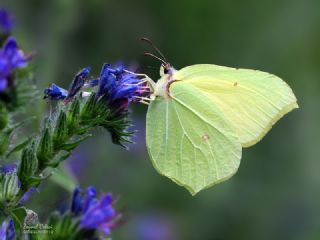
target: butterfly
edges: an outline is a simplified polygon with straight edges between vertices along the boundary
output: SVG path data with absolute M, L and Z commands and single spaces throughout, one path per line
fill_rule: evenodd
M 193 195 L 203 190 L 226 180 L 233 176 L 237 171 L 239 167 L 243 148 L 252 146 L 262 139 L 275 123 L 287 113 L 298 107 L 297 100 L 292 90 L 283 80 L 276 76 L 262 71 L 227 67 L 210 64 L 198 64 L 185 67 L 179 70 L 174 69 L 166 60 L 160 51 L 154 47 L 160 53 L 164 60 L 149 53 L 145 54 L 158 58 L 163 62 L 160 72 L 161 78 L 155 83 L 150 80 L 151 95 L 146 118 L 146 140 L 148 152 L 153 165 L 158 172 L 184 187 Z

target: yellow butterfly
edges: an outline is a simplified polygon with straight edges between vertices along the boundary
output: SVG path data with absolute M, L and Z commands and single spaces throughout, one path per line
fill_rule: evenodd
M 298 107 L 297 100 L 290 87 L 277 76 L 265 72 L 254 70 L 233 68 L 209 64 L 199 64 L 186 67 L 180 70 L 176 70 L 164 60 L 151 54 L 146 53 L 159 59 L 163 62 L 160 72 L 161 78 L 155 83 L 149 79 L 152 91 L 151 100 L 148 108 L 146 137 L 148 150 L 151 159 L 154 166 L 159 173 L 168 177 L 178 184 L 187 188 L 192 195 L 229 178 L 236 172 L 239 166 L 243 147 L 250 147 L 259 141 L 283 115 Z

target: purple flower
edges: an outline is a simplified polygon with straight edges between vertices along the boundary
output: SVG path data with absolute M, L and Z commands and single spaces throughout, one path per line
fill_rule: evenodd
M 64 100 L 66 103 L 70 100 L 84 87 L 86 80 L 90 73 L 90 67 L 86 67 L 79 71 L 75 76 L 70 86 L 69 91 L 66 90 L 60 87 L 53 83 L 50 87 L 46 88 L 44 91 L 44 99 L 48 98 L 51 100 Z
M 12 29 L 14 24 L 13 21 L 13 17 L 9 12 L 4 9 L 0 9 L 0 29 L 6 34 L 8 34 Z
M 81 195 L 82 191 L 81 189 L 77 187 L 73 192 L 72 202 L 71 207 L 71 212 L 75 214 L 75 215 L 79 215 L 82 212 L 83 198 Z
M 110 64 L 104 64 L 101 71 L 98 86 L 97 97 L 103 96 L 105 97 L 109 106 L 114 108 L 120 112 L 124 110 L 128 107 L 130 103 L 136 101 L 140 101 L 142 94 L 147 91 L 147 87 L 145 83 L 139 78 L 137 74 L 130 72 L 126 70 L 122 67 L 114 68 L 116 69 L 111 68 Z
M 0 166 L 0 173 L 7 174 L 16 173 L 17 171 L 17 165 L 15 164 L 8 164 Z
M 15 233 L 13 220 L 11 218 L 8 223 L 8 221 L 3 221 L 0 230 L 0 240 L 11 240 L 15 238 Z
M 6 235 L 7 227 L 8 223 L 5 221 L 3 221 L 3 222 L 0 229 L 0 240 L 6 239 Z
M 119 215 L 113 207 L 113 199 L 111 194 L 102 195 L 100 199 L 97 198 L 96 188 L 89 186 L 85 194 L 79 187 L 74 190 L 73 197 L 71 207 L 71 212 L 76 216 L 80 217 L 80 226 L 85 229 L 92 230 L 101 230 L 107 235 L 111 234 L 111 229 L 116 226 L 116 219 L 118 219 Z
M 9 37 L 6 41 L 3 46 L 0 50 L 0 92 L 4 91 L 7 88 L 10 75 L 14 69 L 21 68 L 25 67 L 27 65 L 27 61 L 30 60 L 30 56 L 25 56 L 23 52 L 19 49 L 16 41 L 14 37 Z
M 50 87 L 45 89 L 44 92 L 44 99 L 49 98 L 51 100 L 62 100 L 66 98 L 68 94 L 68 91 L 60 87 L 55 84 L 51 84 L 51 86 Z
M 90 67 L 86 67 L 79 71 L 75 76 L 70 86 L 68 94 L 65 100 L 66 101 L 67 101 L 73 98 L 82 88 L 85 84 L 85 82 L 88 77 L 90 73 L 91 68 Z

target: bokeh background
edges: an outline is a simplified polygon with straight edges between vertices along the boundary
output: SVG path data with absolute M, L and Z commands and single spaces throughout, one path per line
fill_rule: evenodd
M 177 69 L 196 63 L 210 63 L 229 66 L 264 70 L 282 77 L 293 89 L 299 101 L 300 108 L 285 116 L 260 143 L 248 149 L 244 149 L 242 162 L 238 173 L 230 180 L 193 197 L 185 190 L 157 173 L 152 167 L 147 155 L 145 143 L 145 124 L 146 106 L 136 105 L 132 107 L 132 119 L 138 132 L 135 138 L 136 144 L 130 146 L 129 152 L 112 144 L 106 132 L 97 129 L 95 137 L 80 146 L 65 166 L 83 188 L 93 184 L 102 192 L 112 191 L 119 199 L 117 204 L 126 217 L 126 224 L 113 232 L 113 239 L 154 240 L 179 240 L 320 239 L 320 80 L 320 0 L 210 0 L 158 1 L 138 0 L 134 1 L 98 0 L 57 0 L 53 1 L 31 0 L 1 0 L 1 6 L 10 10 L 16 17 L 15 35 L 24 49 L 38 51 L 35 60 L 37 84 L 40 90 L 54 82 L 67 88 L 73 76 L 81 67 L 92 66 L 92 76 L 98 76 L 101 67 L 104 62 L 116 63 L 120 61 L 137 66 L 140 71 L 147 73 L 154 78 L 158 77 L 159 62 L 142 57 L 142 53 L 150 49 L 138 40 L 142 36 L 147 36 L 153 40 Z M 41 221 L 54 209 L 67 207 L 70 187 L 62 187 L 57 180 L 51 180 L 41 187 L 41 194 L 35 194 L 29 206 L 40 213 Z M 30 108 L 39 118 L 32 130 L 37 132 L 41 120 L 48 108 L 47 102 L 40 100 Z

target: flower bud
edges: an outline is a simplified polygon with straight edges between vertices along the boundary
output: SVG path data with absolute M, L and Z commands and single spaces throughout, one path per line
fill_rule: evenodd
M 45 127 L 44 132 L 43 130 L 41 138 L 38 144 L 37 151 L 37 156 L 39 163 L 39 168 L 41 169 L 46 166 L 51 159 L 51 158 L 53 154 L 53 144 L 51 135 L 49 127 Z
M 11 200 L 16 196 L 20 189 L 20 184 L 16 171 L 16 167 L 15 165 L 12 169 L 8 170 L 3 170 L 3 168 L 0 172 L 0 202 L 7 202 Z
M 60 145 L 63 144 L 66 139 L 68 135 L 68 131 L 66 115 L 64 111 L 62 110 L 61 110 L 57 119 L 56 122 L 55 128 L 53 134 L 53 143 L 55 148 Z
M 86 102 L 81 111 L 81 115 L 80 113 L 82 119 L 85 120 L 90 119 L 92 116 L 93 110 L 95 109 L 96 101 L 96 95 L 97 94 L 93 93 Z
M 38 168 L 38 160 L 36 157 L 35 148 L 35 144 L 31 142 L 30 146 L 29 146 L 22 151 L 21 160 L 21 161 L 18 172 L 19 179 L 23 182 L 24 182 L 34 175 L 36 172 Z

